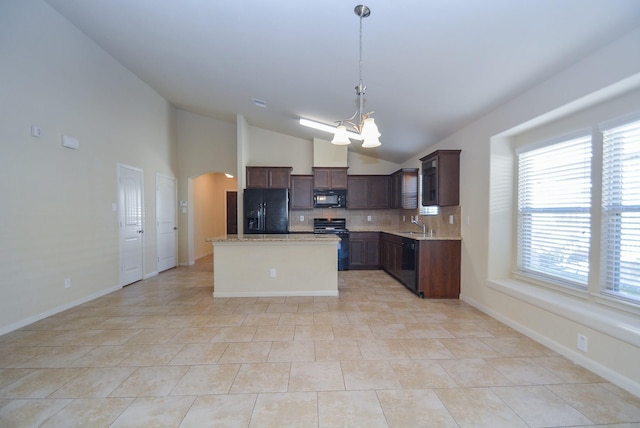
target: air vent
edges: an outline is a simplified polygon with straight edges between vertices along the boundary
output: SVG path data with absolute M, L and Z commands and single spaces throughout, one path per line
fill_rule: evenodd
M 265 101 L 254 98 L 251 98 L 251 99 L 254 104 L 255 105 L 262 108 L 267 108 L 267 105 Z

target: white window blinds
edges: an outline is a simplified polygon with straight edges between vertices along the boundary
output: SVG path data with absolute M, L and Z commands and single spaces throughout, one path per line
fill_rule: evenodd
M 640 300 L 640 120 L 602 129 L 604 139 L 603 146 L 603 172 L 601 269 L 605 291 L 615 294 L 619 297 Z
M 538 276 L 568 285 L 586 289 L 588 281 L 589 267 L 591 183 L 591 168 L 592 152 L 590 135 L 582 135 L 541 148 L 518 154 L 518 269 L 521 273 Z

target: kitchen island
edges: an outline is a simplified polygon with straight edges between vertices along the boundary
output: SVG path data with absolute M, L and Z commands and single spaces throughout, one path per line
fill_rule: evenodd
M 304 234 L 256 234 L 230 235 L 209 239 L 213 246 L 214 297 L 297 296 L 338 296 L 337 246 L 340 240 L 336 235 Z

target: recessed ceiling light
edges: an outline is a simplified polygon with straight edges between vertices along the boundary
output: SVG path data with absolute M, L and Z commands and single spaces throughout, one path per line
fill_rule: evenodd
M 267 105 L 265 101 L 254 98 L 251 98 L 251 99 L 254 104 L 255 105 L 262 108 L 267 108 Z

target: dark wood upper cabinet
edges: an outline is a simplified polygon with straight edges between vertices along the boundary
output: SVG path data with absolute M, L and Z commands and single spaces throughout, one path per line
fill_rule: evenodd
M 369 176 L 369 208 L 374 209 L 388 209 L 390 206 L 390 177 L 385 175 L 383 176 Z
M 416 209 L 418 205 L 418 168 L 404 168 L 397 171 L 391 175 L 390 208 L 412 209 Z
M 246 166 L 246 188 L 260 188 L 264 189 L 275 188 L 291 188 L 291 179 L 290 181 L 292 167 L 254 167 Z
M 390 192 L 389 186 L 390 180 L 390 176 L 382 175 L 348 175 L 348 181 L 347 204 L 348 209 L 388 209 L 390 206 L 389 196 Z
M 422 162 L 422 206 L 455 206 L 459 205 L 460 150 L 438 150 L 420 159 Z
M 313 209 L 313 175 L 291 175 L 291 209 L 297 209 L 302 210 Z
M 313 173 L 314 181 L 313 188 L 325 190 L 330 189 L 343 190 L 347 189 L 347 171 L 348 167 L 313 167 Z

